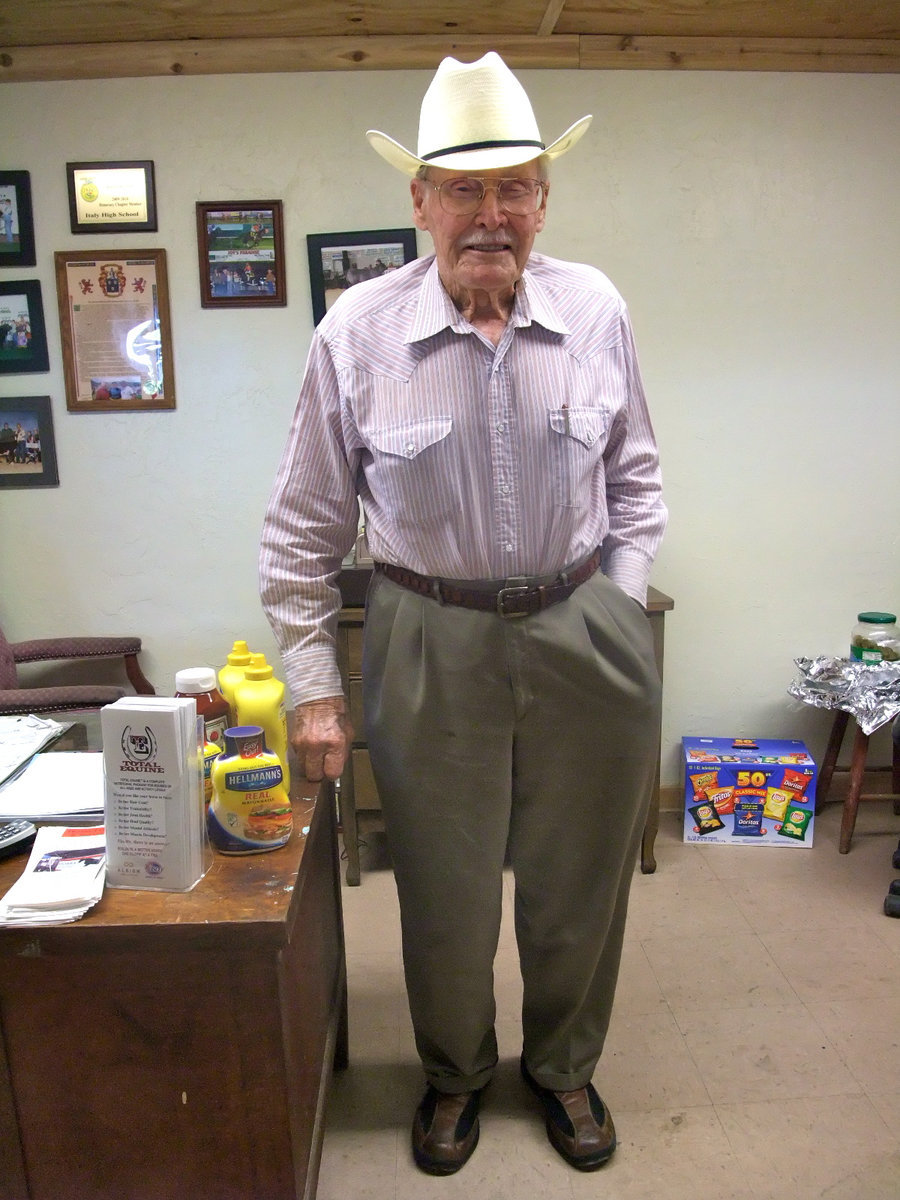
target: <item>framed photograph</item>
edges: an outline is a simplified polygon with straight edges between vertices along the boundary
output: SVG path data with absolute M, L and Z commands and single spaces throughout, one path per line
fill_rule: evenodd
M 90 161 L 68 162 L 66 166 L 71 228 L 72 233 L 112 233 L 157 231 L 157 219 L 153 162 L 148 160 L 106 162 Z
M 196 206 L 201 304 L 203 308 L 277 306 L 286 305 L 286 289 L 282 202 L 278 200 L 237 202 L 198 202 Z
M 0 171 L 0 267 L 23 266 L 32 266 L 36 264 L 30 182 L 30 173 L 26 171 Z
M 58 251 L 54 255 L 66 392 L 67 409 L 72 412 L 118 411 L 143 411 L 176 408 L 166 255 L 163 249 L 110 251 Z
M 49 371 L 49 361 L 40 282 L 35 280 L 2 280 L 0 282 L 0 374 L 14 374 Z
M 55 486 L 59 484 L 50 399 L 46 396 L 0 398 L 0 488 L 13 488 Z
M 318 323 L 340 294 L 355 283 L 378 276 L 404 265 L 417 257 L 415 229 L 411 227 L 342 233 L 308 234 L 307 242 L 314 323 Z

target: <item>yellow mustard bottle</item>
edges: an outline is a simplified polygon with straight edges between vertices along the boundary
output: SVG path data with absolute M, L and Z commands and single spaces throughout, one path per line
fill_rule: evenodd
M 267 749 L 263 729 L 258 726 L 235 726 L 225 731 L 226 750 L 214 760 L 211 769 L 213 793 L 207 815 L 207 827 L 211 844 L 221 853 L 228 855 L 256 854 L 281 847 L 290 839 L 293 827 L 292 811 L 278 756 Z
M 226 699 L 235 718 L 234 724 L 239 724 L 236 714 L 234 691 L 237 684 L 243 680 L 246 667 L 250 665 L 251 655 L 247 642 L 243 640 L 235 640 L 231 651 L 227 656 L 225 665 L 219 670 L 218 677 L 219 689 Z
M 288 758 L 288 735 L 285 702 L 285 685 L 275 677 L 272 666 L 267 663 L 263 653 L 251 654 L 251 661 L 244 671 L 244 679 L 238 683 L 235 689 L 235 709 L 238 725 L 258 725 L 264 730 L 267 747 L 278 756 L 283 769 L 286 789 L 290 790 L 290 774 Z

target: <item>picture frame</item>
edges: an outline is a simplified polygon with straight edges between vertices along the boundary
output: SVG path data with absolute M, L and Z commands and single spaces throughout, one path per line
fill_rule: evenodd
M 66 162 L 66 171 L 71 230 L 73 234 L 118 234 L 128 232 L 156 231 L 158 227 L 155 190 L 154 162 L 150 160 L 88 161 Z
M 282 200 L 251 200 L 238 202 L 196 202 L 196 212 L 201 306 L 205 308 L 225 308 L 283 306 L 287 304 Z
M 30 180 L 30 172 L 23 170 L 0 170 L 0 267 L 36 266 L 36 258 Z
M 41 285 L 37 280 L 0 280 L 0 375 L 45 372 L 49 370 L 49 363 Z
M 316 234 L 307 234 L 307 240 L 312 306 L 314 323 L 318 324 L 342 291 L 353 284 L 397 268 L 417 258 L 416 232 L 413 227 Z
M 69 412 L 148 411 L 174 409 L 176 404 L 166 252 L 163 248 L 115 250 L 56 251 L 54 257 L 67 406 Z
M 50 397 L 46 396 L 0 397 L 0 488 L 22 488 L 58 486 L 59 482 Z

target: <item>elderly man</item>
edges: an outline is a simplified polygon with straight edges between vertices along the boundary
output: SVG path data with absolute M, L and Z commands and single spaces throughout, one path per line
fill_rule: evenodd
M 665 526 L 657 455 L 625 305 L 601 272 L 531 252 L 546 217 L 550 162 L 572 148 L 591 120 L 584 117 L 548 146 L 542 141 L 527 94 L 500 58 L 492 52 L 474 64 L 442 61 L 422 103 L 417 154 L 376 130 L 367 135 L 375 150 L 411 178 L 413 219 L 434 241 L 434 255 L 345 291 L 315 332 L 295 418 L 268 509 L 260 556 L 263 602 L 278 639 L 296 710 L 292 742 L 307 779 L 339 776 L 352 736 L 334 657 L 337 571 L 355 536 L 360 496 L 375 570 L 367 599 L 363 670 L 366 729 L 400 900 L 406 982 L 417 1044 L 428 1084 L 411 1131 L 415 1160 L 426 1173 L 450 1174 L 466 1163 L 479 1138 L 479 1100 L 497 1062 L 492 966 L 500 927 L 502 873 L 507 860 L 515 876 L 515 924 L 524 989 L 522 1075 L 540 1102 L 551 1143 L 573 1167 L 590 1171 L 608 1160 L 616 1146 L 612 1117 L 591 1083 L 607 1030 L 616 982 L 630 881 L 656 760 L 659 685 L 643 603 L 651 563 Z

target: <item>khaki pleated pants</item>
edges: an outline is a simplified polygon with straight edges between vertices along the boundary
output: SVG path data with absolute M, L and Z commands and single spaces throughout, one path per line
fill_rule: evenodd
M 467 1091 L 485 1085 L 497 1061 L 493 968 L 501 917 L 502 874 L 507 854 L 515 877 L 515 928 L 524 987 L 522 1019 L 524 1060 L 539 1083 L 557 1089 L 579 1088 L 591 1079 L 602 1050 L 615 992 L 629 890 L 658 757 L 660 686 L 649 623 L 641 607 L 599 572 L 565 601 L 530 617 L 510 619 L 425 599 L 376 574 L 367 599 L 363 667 L 366 737 L 383 810 L 400 903 L 405 977 L 418 1052 L 429 1081 L 443 1092 Z

